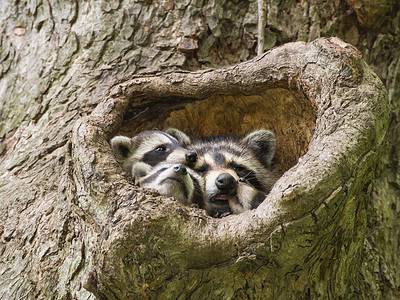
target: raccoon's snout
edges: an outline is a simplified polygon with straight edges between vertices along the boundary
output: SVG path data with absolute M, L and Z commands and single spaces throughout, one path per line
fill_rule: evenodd
M 231 175 L 227 173 L 223 173 L 218 176 L 215 182 L 216 185 L 218 189 L 222 192 L 227 193 L 231 193 L 235 191 L 237 186 L 237 183 L 234 177 Z
M 191 151 L 187 153 L 186 153 L 185 157 L 187 162 L 190 163 L 195 163 L 197 160 L 197 153 L 195 151 Z
M 187 174 L 187 170 L 186 167 L 180 164 L 179 165 L 175 165 L 173 169 L 174 169 L 174 173 L 175 171 L 176 173 L 181 175 L 185 175 Z

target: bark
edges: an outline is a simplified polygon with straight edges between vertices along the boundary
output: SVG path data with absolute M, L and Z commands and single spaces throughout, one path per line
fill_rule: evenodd
M 265 45 L 267 49 L 291 41 L 310 41 L 319 36 L 337 36 L 359 48 L 364 58 L 379 76 L 389 92 L 388 102 L 382 85 L 354 48 L 335 39 L 285 45 L 251 61 L 228 68 L 190 73 L 181 71 L 228 65 L 249 59 L 255 55 L 257 24 L 257 1 L 166 1 L 159 2 L 140 1 L 46 2 L 5 1 L 0 8 L 1 47 L 0 52 L 0 216 L 3 221 L 0 225 L 0 299 L 92 299 L 97 298 L 122 299 L 161 297 L 166 298 L 358 298 L 395 299 L 400 297 L 399 222 L 399 137 L 398 112 L 400 97 L 399 4 L 394 1 L 379 1 L 380 5 L 367 1 L 314 1 L 294 3 L 290 1 L 269 1 Z M 257 115 L 268 126 L 275 125 L 284 146 L 276 162 L 286 172 L 262 206 L 255 211 L 219 220 L 210 219 L 198 210 L 181 207 L 171 199 L 165 199 L 131 185 L 119 172 L 119 167 L 111 156 L 108 138 L 118 131 L 132 133 L 145 127 L 181 124 L 192 133 L 207 134 L 221 131 L 218 109 L 231 102 L 243 108 L 248 102 L 263 105 L 260 116 L 270 112 L 276 122 Z M 184 117 L 188 111 L 201 121 L 213 102 L 217 103 L 208 126 L 192 126 Z M 237 115 L 227 128 L 227 132 L 244 132 L 256 124 Z M 297 125 L 289 139 L 283 125 L 290 120 Z M 288 116 L 275 103 L 291 109 Z M 256 115 L 249 107 L 248 116 Z M 202 99 L 206 102 L 190 103 Z

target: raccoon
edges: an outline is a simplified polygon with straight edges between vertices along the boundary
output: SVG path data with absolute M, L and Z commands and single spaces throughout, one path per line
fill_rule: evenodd
M 237 214 L 257 207 L 264 200 L 266 195 L 271 189 L 277 178 L 276 174 L 271 169 L 271 164 L 275 153 L 276 143 L 275 135 L 271 131 L 265 130 L 258 130 L 249 134 L 241 140 L 236 140 L 232 138 L 215 138 L 208 141 L 201 141 L 188 146 L 197 153 L 198 159 L 193 169 L 203 176 L 203 184 L 204 206 L 209 215 L 215 217 L 221 217 L 232 213 Z
M 113 152 L 117 160 L 122 166 L 123 169 L 127 174 L 132 175 L 132 169 L 135 164 L 139 162 L 148 166 L 147 168 L 147 172 L 153 167 L 164 161 L 173 163 L 182 164 L 190 166 L 194 164 L 197 160 L 197 156 L 196 152 L 185 149 L 185 146 L 191 142 L 189 137 L 185 134 L 177 129 L 169 128 L 165 132 L 157 130 L 150 130 L 142 132 L 132 138 L 124 136 L 116 136 L 110 141 Z
M 186 205 L 192 205 L 194 204 L 199 207 L 202 206 L 203 197 L 201 191 L 202 177 L 192 170 L 181 164 L 176 164 L 165 162 L 161 162 L 154 167 L 150 167 L 146 163 L 138 162 L 133 167 L 132 171 L 133 175 L 137 180 L 138 185 L 145 188 L 150 188 L 158 191 L 161 195 L 172 196 L 180 202 Z

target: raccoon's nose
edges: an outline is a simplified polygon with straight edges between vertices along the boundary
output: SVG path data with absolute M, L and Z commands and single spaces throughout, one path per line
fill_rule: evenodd
M 186 154 L 186 161 L 189 163 L 195 163 L 197 160 L 197 153 L 195 151 L 191 151 L 187 153 Z
M 175 165 L 174 167 L 174 171 L 179 174 L 184 175 L 188 174 L 187 173 L 187 170 L 185 166 L 178 164 L 180 165 Z
M 231 175 L 227 173 L 223 173 L 218 176 L 215 182 L 216 185 L 219 190 L 226 193 L 233 192 L 235 189 L 237 185 L 237 183 L 234 177 Z

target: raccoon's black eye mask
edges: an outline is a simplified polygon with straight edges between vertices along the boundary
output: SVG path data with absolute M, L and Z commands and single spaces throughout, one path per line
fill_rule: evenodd
M 253 186 L 255 188 L 260 190 L 262 187 L 256 176 L 256 173 L 252 170 L 243 165 L 234 162 L 230 162 L 229 164 L 228 162 L 228 167 L 234 170 L 239 177 L 242 182 L 247 182 Z
M 206 173 L 209 169 L 209 165 L 205 164 L 206 165 L 203 165 L 199 167 L 196 169 L 194 170 L 197 172 L 201 174 L 202 174 Z
M 232 169 L 236 172 L 239 177 L 249 177 L 253 172 L 253 174 L 255 173 L 244 166 L 236 163 L 234 162 L 230 162 L 229 164 L 228 162 L 228 167 Z
M 162 144 L 157 146 L 152 150 L 147 152 L 143 155 L 143 161 L 152 166 L 156 166 L 159 162 L 164 161 L 171 152 L 176 146 L 174 145 L 166 144 Z

